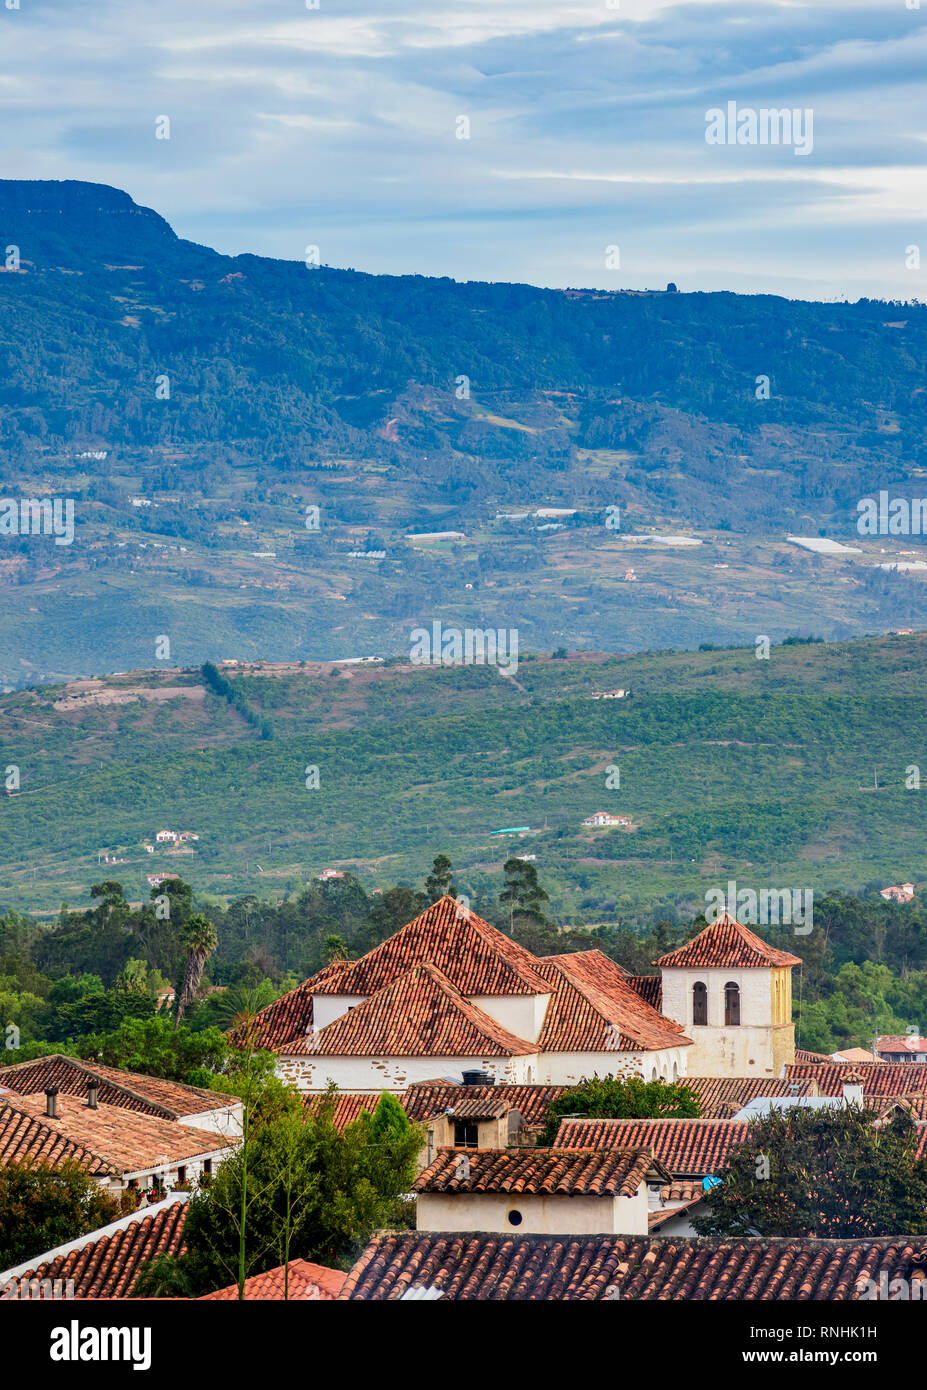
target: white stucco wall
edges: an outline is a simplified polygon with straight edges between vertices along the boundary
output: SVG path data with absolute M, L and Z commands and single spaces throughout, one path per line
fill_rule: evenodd
M 429 1231 L 480 1231 L 518 1234 L 592 1234 L 605 1233 L 639 1235 L 647 1235 L 647 1187 L 643 1182 L 634 1197 L 614 1197 L 470 1193 L 440 1194 L 420 1193 L 416 1199 L 417 1229 Z M 520 1212 L 523 1220 L 515 1226 L 507 1219 L 513 1210 Z
M 614 1050 L 598 1052 L 542 1053 L 539 1058 L 539 1080 L 544 1083 L 574 1085 L 584 1078 L 611 1076 L 641 1076 L 644 1080 L 661 1079 L 671 1082 L 686 1074 L 689 1064 L 687 1055 L 694 1050 L 688 1045 L 651 1052 L 623 1052 Z
M 404 1092 L 412 1083 L 448 1078 L 460 1082 L 463 1070 L 481 1070 L 489 1072 L 498 1080 L 516 1084 L 532 1083 L 538 1079 L 538 1060 L 536 1054 L 513 1058 L 433 1057 L 335 1057 L 316 1054 L 309 1056 L 278 1056 L 276 1070 L 279 1077 L 303 1090 L 323 1091 L 331 1079 L 340 1090 L 363 1092 Z
M 364 1002 L 366 996 L 356 995 L 327 995 L 319 994 L 312 996 L 313 1010 L 313 1025 L 317 1031 L 344 1014 L 351 1008 Z
M 235 1147 L 224 1147 L 217 1150 L 205 1152 L 192 1158 L 181 1160 L 171 1160 L 164 1164 L 153 1165 L 137 1170 L 127 1171 L 122 1175 L 124 1181 L 110 1180 L 115 1190 L 119 1190 L 131 1180 L 135 1180 L 140 1188 L 150 1187 L 156 1175 L 166 1190 L 170 1190 L 180 1181 L 179 1171 L 182 1167 L 184 1171 L 184 1181 L 195 1183 L 202 1174 L 206 1160 L 211 1160 L 213 1175 L 221 1163 L 227 1159 L 235 1151 Z
M 691 1075 L 726 1076 L 775 1075 L 773 1035 L 775 1030 L 772 1015 L 772 971 L 766 968 L 723 967 L 706 969 L 663 969 L 663 1013 L 682 1025 L 694 1044 L 688 1051 L 688 1070 Z M 724 1027 L 724 988 L 730 981 L 740 988 L 740 1026 Z M 693 1024 L 693 986 L 699 980 L 707 987 L 708 1026 Z
M 239 1102 L 222 1108 L 179 1117 L 178 1123 L 232 1137 L 240 1137 L 243 1129 L 243 1104 Z
M 551 994 L 526 996 L 472 996 L 469 1001 L 495 1020 L 517 1037 L 535 1043 L 540 1035 Z

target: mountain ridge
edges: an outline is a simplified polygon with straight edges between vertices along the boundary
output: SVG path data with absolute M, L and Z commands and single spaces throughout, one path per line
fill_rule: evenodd
M 830 637 L 927 623 L 927 592 L 916 572 L 885 572 L 879 564 L 920 552 L 922 536 L 862 545 L 859 555 L 823 558 L 798 551 L 786 535 L 835 537 L 857 546 L 856 503 L 881 488 L 925 491 L 927 314 L 923 305 L 819 304 L 767 296 L 550 290 L 528 285 L 385 276 L 246 255 L 230 257 L 178 237 L 161 216 L 104 184 L 0 181 L 1 244 L 18 247 L 19 269 L 0 274 L 0 483 L 6 496 L 66 495 L 75 501 L 75 542 L 68 548 L 42 536 L 1 537 L 0 680 L 11 683 L 146 665 L 157 633 L 173 633 L 185 663 L 229 654 L 283 659 L 402 653 L 411 628 L 438 619 L 461 626 L 518 627 L 524 648 L 665 648 L 810 633 Z M 458 531 L 465 539 L 423 547 L 409 536 Z M 700 544 L 673 550 L 646 537 L 668 533 Z M 553 520 L 533 515 L 546 506 L 566 513 Z M 314 533 L 305 524 L 311 506 L 321 515 Z

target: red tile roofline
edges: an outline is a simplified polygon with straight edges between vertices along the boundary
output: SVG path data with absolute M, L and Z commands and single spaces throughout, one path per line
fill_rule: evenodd
M 174 1191 L 157 1203 L 152 1203 L 91 1232 L 43 1253 L 32 1256 L 29 1260 L 0 1273 L 0 1284 L 19 1277 L 72 1252 L 79 1251 L 101 1239 L 123 1230 L 176 1204 L 188 1201 L 191 1194 L 187 1191 Z
M 801 959 L 786 952 L 772 947 L 754 932 L 725 911 L 688 941 L 651 963 L 661 968 L 775 968 L 802 964 Z

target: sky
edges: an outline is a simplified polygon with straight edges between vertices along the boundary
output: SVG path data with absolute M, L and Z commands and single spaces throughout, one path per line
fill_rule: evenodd
M 321 263 L 374 272 L 588 287 L 726 290 L 807 298 L 927 298 L 927 102 L 927 0 L 802 3 L 626 0 L 381 0 L 376 6 L 339 0 L 251 0 L 93 0 L 1 0 L 0 97 L 4 126 L 2 175 L 9 178 L 74 178 L 112 184 L 164 215 L 180 235 L 230 254 L 251 252 L 296 260 L 316 245 Z M 735 143 L 763 109 L 801 113 L 789 143 Z M 733 143 L 708 143 L 721 115 Z

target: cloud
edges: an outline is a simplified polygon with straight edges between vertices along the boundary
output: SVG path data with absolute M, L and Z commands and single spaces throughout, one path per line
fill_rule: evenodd
M 167 216 L 180 234 L 231 253 L 250 251 L 299 258 L 306 243 L 319 243 L 324 261 L 372 270 L 617 287 L 603 248 L 622 246 L 620 285 L 675 281 L 695 289 L 731 274 L 742 287 L 804 293 L 923 294 L 919 273 L 905 271 L 903 250 L 916 236 L 924 200 L 922 88 L 927 32 L 919 12 L 867 3 L 737 4 L 719 0 L 673 5 L 654 0 L 583 0 L 565 7 L 559 0 L 468 0 L 466 6 L 398 0 L 388 7 L 321 0 L 316 11 L 295 0 L 167 0 L 148 8 L 105 0 L 86 8 L 52 2 L 0 13 L 8 65 L 0 89 L 6 129 L 6 176 L 91 179 L 115 184 Z M 733 100 L 742 106 L 813 109 L 814 151 L 799 159 L 789 147 L 707 146 L 704 112 Z M 155 140 L 155 119 L 171 116 L 171 140 Z M 458 139 L 461 116 L 469 121 L 469 139 Z

